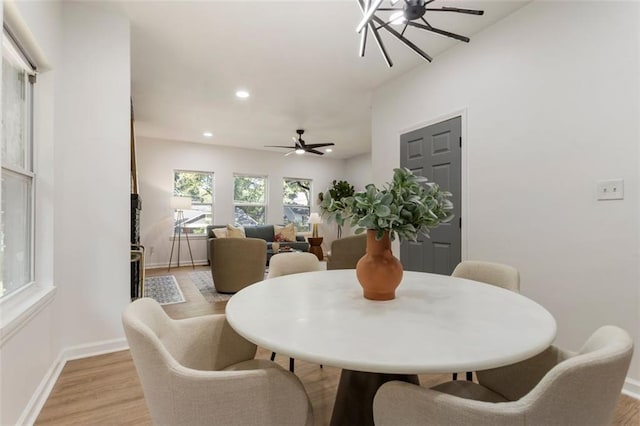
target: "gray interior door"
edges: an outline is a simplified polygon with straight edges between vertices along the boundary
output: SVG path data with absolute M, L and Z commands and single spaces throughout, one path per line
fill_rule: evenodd
M 416 174 L 424 176 L 436 183 L 443 189 L 451 192 L 455 215 L 452 221 L 431 230 L 429 238 L 419 235 L 417 242 L 401 242 L 401 260 L 405 270 L 428 272 L 449 275 L 461 259 L 461 143 L 461 117 L 457 117 L 401 135 L 400 151 L 401 155 L 400 165 L 411 170 Z

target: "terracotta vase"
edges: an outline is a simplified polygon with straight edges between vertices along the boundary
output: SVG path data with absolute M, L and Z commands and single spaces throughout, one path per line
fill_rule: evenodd
M 356 266 L 356 273 L 358 280 L 363 288 L 363 293 L 365 298 L 373 300 L 391 300 L 395 298 L 395 291 L 402 279 L 403 271 L 402 265 L 398 259 L 392 255 L 389 233 L 385 232 L 381 240 L 376 240 L 376 230 L 367 230 L 367 244 L 366 253 L 358 262 Z

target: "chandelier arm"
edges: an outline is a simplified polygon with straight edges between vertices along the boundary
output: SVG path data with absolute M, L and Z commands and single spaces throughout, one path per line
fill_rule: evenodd
M 359 54 L 360 57 L 364 57 L 366 49 L 366 45 L 369 28 L 369 25 L 367 25 L 361 35 Z M 370 0 L 364 0 L 363 6 L 365 11 L 369 6 Z
M 359 49 L 359 55 L 360 57 L 364 57 L 366 48 L 367 38 L 369 28 L 368 24 L 364 29 L 364 30 L 361 34 L 360 44 Z
M 377 30 L 373 27 L 373 23 L 370 23 L 369 26 L 380 51 L 388 67 L 390 68 L 393 66 L 393 62 L 389 56 L 385 46 Z
M 390 68 L 394 65 L 388 54 L 380 36 L 378 32 L 375 28 L 373 23 L 369 21 L 368 28 L 370 29 L 376 43 L 388 67 Z M 365 9 L 365 5 L 364 0 L 357 0 L 360 7 L 364 14 Z
M 364 16 L 360 23 L 358 25 L 356 30 L 359 34 L 367 24 L 370 23 L 372 19 L 375 15 L 376 10 L 381 4 L 383 0 L 372 0 L 372 2 L 366 10 L 361 3 L 361 6 Z
M 413 43 L 404 37 L 399 33 L 393 29 L 389 27 L 383 28 L 387 31 L 412 50 L 421 57 L 431 63 L 432 58 Z M 381 24 L 385 23 L 379 18 L 373 15 L 373 20 Z
M 431 25 L 423 25 L 418 23 L 412 22 L 407 22 L 408 25 L 414 27 L 438 34 L 452 38 L 468 43 L 471 40 L 467 37 L 447 31 L 432 27 Z
M 390 25 L 392 24 L 392 21 L 387 21 L 389 22 L 385 22 L 381 25 L 377 27 L 376 26 L 376 30 L 385 29 Z
M 404 9 L 400 8 L 378 8 L 377 11 L 401 11 Z
M 441 8 L 425 8 L 426 12 L 427 11 L 453 12 L 466 14 L 479 15 L 483 15 L 485 11 L 481 10 L 466 9 L 451 7 L 443 7 Z
M 400 34 L 401 36 L 405 36 L 404 35 L 405 32 L 408 27 L 408 22 L 406 22 L 402 31 Z

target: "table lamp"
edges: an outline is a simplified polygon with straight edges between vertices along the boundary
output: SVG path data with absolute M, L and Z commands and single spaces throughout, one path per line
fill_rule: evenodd
M 309 224 L 312 224 L 312 237 L 317 239 L 318 235 L 318 224 L 323 223 L 322 219 L 318 213 L 314 212 L 310 214 L 309 220 Z

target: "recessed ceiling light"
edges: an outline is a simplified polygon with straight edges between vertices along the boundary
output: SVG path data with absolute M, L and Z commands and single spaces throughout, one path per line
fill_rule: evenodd
M 203 131 L 203 136 L 209 138 L 213 136 L 213 133 L 209 131 L 205 131 L 204 133 Z
M 328 153 L 329 153 L 333 151 L 333 149 L 329 148 L 328 148 L 324 151 Z
M 248 91 L 244 90 L 237 90 L 235 94 L 237 98 L 244 99 L 245 99 L 250 97 L 250 93 Z

